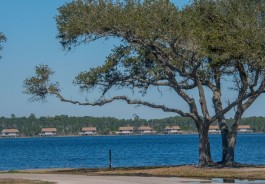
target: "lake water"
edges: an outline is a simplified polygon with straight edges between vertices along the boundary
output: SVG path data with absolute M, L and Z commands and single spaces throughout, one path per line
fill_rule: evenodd
M 102 136 L 80 137 L 56 137 L 34 138 L 4 138 L 0 139 L 0 170 L 34 169 L 39 168 L 89 168 L 108 167 L 109 154 L 109 150 L 112 150 L 112 167 L 151 166 L 163 166 L 189 164 L 198 164 L 198 135 L 150 135 L 148 136 Z M 265 134 L 243 134 L 238 136 L 236 152 L 236 162 L 254 164 L 265 164 Z M 220 135 L 210 135 L 212 155 L 214 161 L 219 161 L 221 158 L 221 139 Z

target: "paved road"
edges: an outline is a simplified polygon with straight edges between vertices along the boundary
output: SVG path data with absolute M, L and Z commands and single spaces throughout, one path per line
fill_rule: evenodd
M 59 184 L 167 184 L 188 183 L 195 184 L 208 183 L 212 183 L 212 182 L 208 180 L 192 179 L 187 178 L 171 177 L 149 177 L 127 176 L 93 176 L 77 175 L 55 174 L 0 174 L 0 178 L 9 178 L 22 179 L 39 180 L 55 182 Z

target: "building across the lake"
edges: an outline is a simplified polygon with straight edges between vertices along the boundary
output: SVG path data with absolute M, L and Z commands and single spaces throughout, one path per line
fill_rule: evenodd
M 250 125 L 239 125 L 238 128 L 238 132 L 241 133 L 253 133 L 253 129 L 251 129 Z
M 84 136 L 92 135 L 96 135 L 97 133 L 96 127 L 83 127 L 79 133 L 79 135 Z
M 219 126 L 215 125 L 211 125 L 209 128 L 209 129 L 208 133 L 211 134 L 220 134 L 221 133 L 221 129 L 220 131 Z
M 3 129 L 1 135 L 3 137 L 18 137 L 19 136 L 19 132 L 18 129 Z
M 164 133 L 167 134 L 181 134 L 184 132 L 182 131 L 181 131 L 180 127 L 176 125 L 177 126 L 166 126 L 164 130 Z
M 138 133 L 141 134 L 156 134 L 157 132 L 153 130 L 154 129 L 149 126 L 142 126 L 138 128 Z
M 250 125 L 239 125 L 238 128 L 238 133 L 253 133 L 253 129 L 251 129 Z M 213 134 L 217 134 L 221 133 L 220 128 L 219 130 L 219 126 L 213 125 L 212 124 L 209 128 L 209 133 Z
M 56 136 L 57 134 L 57 129 L 55 128 L 42 128 L 41 131 L 41 133 L 39 133 L 39 136 Z
M 116 133 L 115 131 L 115 134 L 120 135 L 130 135 L 134 133 L 134 131 L 133 127 L 129 126 L 125 126 L 127 127 L 119 127 L 119 129 Z

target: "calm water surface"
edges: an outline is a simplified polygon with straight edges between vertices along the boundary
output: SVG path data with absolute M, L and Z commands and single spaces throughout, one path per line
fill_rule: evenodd
M 43 168 L 67 168 L 65 167 L 77 168 L 84 167 L 82 168 L 108 167 L 108 158 L 109 150 L 112 150 L 112 167 L 133 166 L 154 166 L 192 164 L 198 163 L 198 135 L 150 135 L 148 136 L 104 136 L 82 137 L 67 137 L 33 138 L 10 138 L 0 139 L 0 170 L 28 169 Z M 245 134 L 238 137 L 236 152 L 236 161 L 243 163 L 260 164 L 265 164 L 265 134 Z M 215 161 L 219 161 L 221 157 L 221 139 L 220 135 L 210 135 L 210 139 L 212 152 L 212 156 Z

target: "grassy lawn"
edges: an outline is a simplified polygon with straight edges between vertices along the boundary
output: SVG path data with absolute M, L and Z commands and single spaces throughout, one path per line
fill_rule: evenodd
M 8 173 L 15 173 L 50 174 L 57 174 L 90 175 L 99 176 L 109 175 L 140 176 L 147 176 L 170 177 L 180 177 L 193 178 L 210 179 L 214 178 L 233 179 L 237 179 L 260 180 L 265 180 L 265 166 L 249 166 L 233 168 L 199 168 L 195 166 L 191 165 L 186 166 L 164 167 L 152 167 L 130 168 L 96 169 L 55 169 L 39 170 L 35 170 L 13 171 Z M 31 183 L 25 183 L 28 184 L 51 184 L 48 182 L 31 181 Z M 22 180 L 22 184 L 24 184 Z
M 94 175 L 115 175 L 138 176 L 144 176 L 177 177 L 200 178 L 206 179 L 217 178 L 241 179 L 247 179 L 252 180 L 256 179 L 265 180 L 265 167 L 250 167 L 228 168 L 199 168 L 195 166 L 178 166 L 174 167 L 163 167 L 159 168 L 155 167 L 137 168 L 119 168 L 108 170 L 110 169 L 69 169 L 46 171 L 36 172 L 40 173 L 61 174 L 59 173 L 66 174 L 73 174 Z M 35 171 L 30 171 L 33 172 Z
M 17 179 L 0 179 L 0 184 L 56 184 L 52 182 L 39 181 L 35 180 L 31 180 Z

